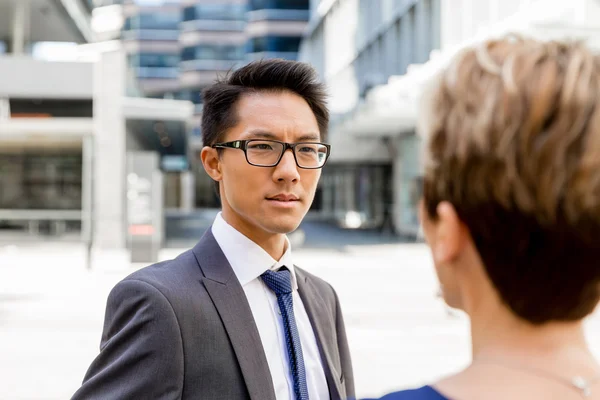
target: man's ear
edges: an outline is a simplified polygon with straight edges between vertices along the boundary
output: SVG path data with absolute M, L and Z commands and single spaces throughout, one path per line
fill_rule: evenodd
M 218 150 L 206 145 L 201 151 L 201 160 L 205 170 L 210 177 L 215 181 L 220 182 L 222 179 L 222 175 L 220 165 L 220 160 Z

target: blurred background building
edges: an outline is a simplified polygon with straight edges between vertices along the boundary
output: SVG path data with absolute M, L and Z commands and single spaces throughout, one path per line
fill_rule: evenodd
M 182 0 L 178 1 L 122 1 L 120 7 L 105 2 L 93 11 L 98 14 L 114 13 L 113 19 L 122 21 L 122 28 L 106 39 L 121 39 L 127 53 L 128 65 L 136 76 L 139 88 L 144 96 L 149 98 L 185 100 L 194 104 L 194 111 L 186 141 L 176 151 L 173 145 L 157 149 L 161 154 L 164 190 L 165 240 L 169 244 L 191 243 L 209 226 L 219 206 L 212 181 L 206 174 L 197 155 L 202 146 L 200 124 L 202 109 L 201 91 L 214 82 L 216 78 L 253 60 L 271 58 L 297 59 L 300 42 L 309 18 L 308 0 Z
M 326 167 L 309 217 L 354 229 L 387 228 L 401 235 L 414 236 L 418 230 L 417 211 L 420 142 L 415 133 L 415 118 L 422 85 L 461 47 L 487 37 L 513 31 L 546 37 L 586 37 L 594 46 L 600 37 L 600 3 L 593 0 L 486 0 L 31 0 L 0 0 L 0 238 L 92 240 L 100 247 L 125 248 L 144 237 L 158 246 L 193 243 L 209 225 L 219 206 L 211 180 L 207 177 L 197 155 L 202 146 L 200 124 L 202 109 L 201 91 L 219 76 L 252 60 L 274 57 L 306 61 L 313 64 L 330 91 L 332 157 Z
M 377 226 L 389 220 L 397 233 L 412 236 L 418 234 L 417 202 L 420 196 L 419 174 L 420 158 L 420 141 L 415 132 L 417 105 L 423 86 L 460 48 L 488 38 L 513 32 L 544 38 L 581 38 L 597 48 L 600 37 L 600 3 L 596 0 L 577 0 L 566 2 L 559 0 L 312 0 L 311 17 L 300 51 L 300 59 L 314 65 L 330 89 L 332 117 L 330 142 L 333 146 L 332 156 L 323 176 L 320 207 L 322 213 L 346 226 Z
M 71 51 L 77 44 L 93 41 L 94 33 L 90 23 L 93 3 L 81 0 L 56 1 L 52 0 L 1 0 L 0 5 L 0 229 L 9 231 L 12 236 L 19 236 L 23 232 L 52 232 L 59 234 L 87 229 L 84 214 L 89 198 L 89 183 L 84 182 L 84 177 L 91 172 L 83 166 L 83 131 L 91 131 L 93 110 L 91 73 L 87 74 L 78 65 L 43 62 L 34 59 L 46 55 L 54 56 Z M 64 43 L 55 47 L 54 54 L 48 54 L 48 42 Z M 41 73 L 46 79 L 37 79 Z
M 407 74 L 410 65 L 427 61 L 432 51 L 440 48 L 441 0 L 340 0 L 336 1 L 313 1 L 310 22 L 301 51 L 301 59 L 313 64 L 331 90 L 332 127 L 331 141 L 334 150 L 330 162 L 322 177 L 322 210 L 331 218 L 349 227 L 368 227 L 388 224 L 398 233 L 414 236 L 418 228 L 411 185 L 418 174 L 418 142 L 412 132 L 412 121 L 401 120 L 388 123 L 388 134 L 377 133 L 386 121 L 375 116 L 358 124 L 353 119 L 354 113 L 366 100 L 374 88 L 384 84 L 392 77 Z M 396 115 L 401 116 L 405 110 L 398 109 Z

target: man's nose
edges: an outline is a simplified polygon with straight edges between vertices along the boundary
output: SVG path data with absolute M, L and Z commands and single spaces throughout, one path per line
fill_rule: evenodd
M 276 167 L 273 175 L 273 179 L 277 181 L 287 181 L 292 182 L 297 181 L 300 177 L 297 164 L 296 163 L 292 149 L 287 149 L 284 153 L 279 163 Z

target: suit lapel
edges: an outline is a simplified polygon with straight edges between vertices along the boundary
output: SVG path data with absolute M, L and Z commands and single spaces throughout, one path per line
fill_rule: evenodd
M 327 305 L 318 292 L 307 278 L 303 271 L 296 267 L 295 271 L 298 279 L 298 290 L 315 334 L 321 356 L 323 362 L 331 399 L 342 399 L 340 378 L 334 367 L 331 357 L 331 351 L 337 351 L 337 340 L 333 335 L 333 331 L 326 331 L 323 327 L 332 326 L 332 316 L 327 313 Z
M 252 400 L 275 400 L 274 389 L 267 361 L 257 327 L 245 294 L 230 265 L 211 232 L 210 228 L 195 247 L 193 251 L 204 276 L 202 282 L 206 288 L 222 320 L 234 350 L 249 393 Z

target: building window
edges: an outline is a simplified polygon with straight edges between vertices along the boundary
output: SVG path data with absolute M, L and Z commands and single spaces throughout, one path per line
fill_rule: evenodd
M 123 4 L 123 0 L 87 0 L 87 2 L 91 9 L 95 8 L 96 7 L 100 7 L 112 5 L 121 5 Z
M 150 67 L 169 68 L 178 67 L 180 62 L 180 55 L 166 54 L 140 53 L 130 56 L 129 62 L 132 67 Z
M 0 188 L 0 209 L 72 210 L 80 210 L 82 206 L 81 200 L 82 180 L 82 159 L 81 150 L 48 152 L 25 151 L 0 154 Z
M 335 219 L 344 225 L 349 213 L 356 213 L 360 215 L 360 228 L 370 228 L 380 226 L 387 219 L 389 224 L 391 205 L 393 201 L 391 189 L 391 176 L 392 166 L 389 164 L 383 165 L 330 165 L 323 172 L 321 180 L 322 186 L 321 209 L 324 215 Z
M 248 49 L 250 53 L 267 52 L 298 52 L 301 40 L 301 37 L 285 36 L 266 36 L 262 37 L 251 38 L 248 43 Z
M 182 61 L 199 60 L 243 60 L 245 53 L 242 46 L 226 45 L 209 45 L 204 44 L 190 47 L 185 47 L 182 52 Z
M 220 208 L 220 200 L 216 192 L 216 187 L 214 182 L 206 172 L 201 163 L 199 163 L 194 170 L 196 188 L 195 194 L 196 208 Z
M 124 30 L 156 29 L 165 30 L 176 30 L 179 28 L 179 24 L 181 20 L 181 16 L 180 12 L 158 12 L 154 13 L 139 14 L 127 18 L 124 25 Z
M 175 94 L 175 98 L 178 100 L 184 100 L 193 102 L 195 104 L 202 104 L 202 90 L 200 89 L 185 89 L 180 91 Z
M 239 4 L 226 3 L 222 4 L 199 4 L 192 6 L 184 7 L 183 16 L 184 21 L 205 20 L 244 20 L 247 9 L 246 4 Z
M 250 0 L 249 4 L 251 10 L 276 9 L 299 10 L 309 10 L 309 0 Z
M 0 54 L 3 54 L 7 52 L 7 49 L 6 42 L 2 41 L 0 41 Z

